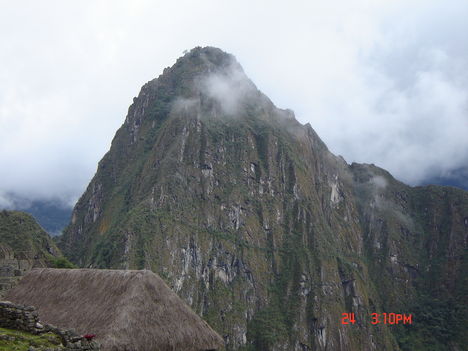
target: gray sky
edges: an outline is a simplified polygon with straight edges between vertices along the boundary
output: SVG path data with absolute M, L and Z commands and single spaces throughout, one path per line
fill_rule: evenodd
M 16 193 L 28 199 L 60 199 L 70 204 L 79 197 L 96 170 L 98 161 L 108 149 L 115 131 L 123 122 L 129 105 L 143 84 L 161 73 L 164 67 L 172 65 L 184 50 L 197 46 L 216 46 L 235 55 L 250 78 L 278 107 L 293 109 L 301 123 L 309 122 L 334 153 L 343 155 L 347 161 L 374 163 L 387 169 L 398 178 L 413 185 L 433 177 L 449 174 L 455 169 L 468 166 L 468 29 L 468 2 L 464 0 L 424 1 L 375 0 L 311 1 L 134 1 L 26 1 L 16 2 L 0 0 L 0 206 L 7 206 L 10 201 L 7 193 Z

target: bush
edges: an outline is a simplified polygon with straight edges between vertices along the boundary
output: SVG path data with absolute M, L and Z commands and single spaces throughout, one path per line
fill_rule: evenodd
M 52 268 L 70 268 L 68 269 L 78 268 L 66 258 L 63 256 L 59 257 L 51 257 L 48 261 L 48 266 Z

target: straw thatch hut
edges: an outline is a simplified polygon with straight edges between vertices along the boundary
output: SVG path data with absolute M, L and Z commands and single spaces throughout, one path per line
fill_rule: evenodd
M 42 322 L 65 328 L 72 328 L 81 334 L 91 333 L 96 334 L 96 339 L 102 346 L 103 351 L 117 350 L 134 351 L 152 351 L 219 350 L 223 344 L 222 338 L 204 321 L 189 308 L 155 273 L 148 271 L 81 269 L 57 269 L 41 268 L 30 271 L 17 286 L 8 292 L 6 299 L 14 303 L 35 306 Z

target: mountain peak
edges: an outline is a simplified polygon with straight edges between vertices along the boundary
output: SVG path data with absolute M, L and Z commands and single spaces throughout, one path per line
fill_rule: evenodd
M 274 106 L 270 99 L 260 92 L 255 85 L 247 76 L 241 66 L 237 61 L 234 56 L 214 47 L 196 47 L 179 58 L 173 66 L 165 68 L 160 76 L 144 85 L 138 97 L 134 99 L 134 103 L 130 108 L 127 121 L 139 125 L 141 118 L 154 118 L 158 120 L 164 119 L 171 115 L 181 105 L 185 108 L 190 105 L 190 110 L 204 116 L 234 116 L 243 118 L 247 115 L 271 116 L 272 112 L 290 117 L 291 113 L 282 112 Z
M 207 46 L 208 47 L 196 47 L 187 52 L 181 57 L 177 60 L 176 65 L 180 63 L 185 64 L 204 65 L 212 69 L 215 68 L 221 69 L 226 68 L 234 64 L 241 69 L 241 67 L 238 63 L 234 55 L 225 52 L 219 48 Z
M 164 69 L 163 74 L 151 82 L 160 81 L 171 80 L 179 85 L 185 83 L 190 83 L 195 80 L 198 85 L 201 77 L 216 74 L 223 74 L 227 76 L 231 76 L 235 72 L 238 78 L 242 77 L 243 79 L 248 80 L 241 66 L 233 55 L 225 52 L 218 48 L 212 47 L 195 47 L 177 59 L 176 63 L 172 66 Z
M 189 116 L 199 121 L 216 120 L 230 120 L 243 121 L 255 123 L 261 121 L 267 124 L 289 132 L 296 137 L 304 136 L 307 132 L 305 127 L 296 120 L 293 111 L 277 108 L 269 98 L 258 89 L 245 73 L 243 69 L 234 56 L 218 48 L 212 47 L 195 47 L 179 58 L 173 66 L 165 68 L 160 76 L 144 85 L 139 95 L 130 107 L 126 120 L 130 138 L 129 144 L 133 144 L 143 137 L 139 131 L 146 121 L 151 121 L 152 128 L 167 119 L 178 118 L 187 119 Z M 319 144 L 323 144 L 315 134 L 313 138 L 318 140 Z

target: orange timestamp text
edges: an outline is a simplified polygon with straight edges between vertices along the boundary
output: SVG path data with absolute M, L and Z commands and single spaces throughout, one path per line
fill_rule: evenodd
M 370 315 L 371 319 L 370 323 L 374 325 L 381 324 L 395 325 L 402 324 L 412 324 L 413 320 L 412 318 L 412 314 L 388 313 L 373 313 Z M 342 313 L 341 324 L 355 324 L 356 322 L 355 313 Z

